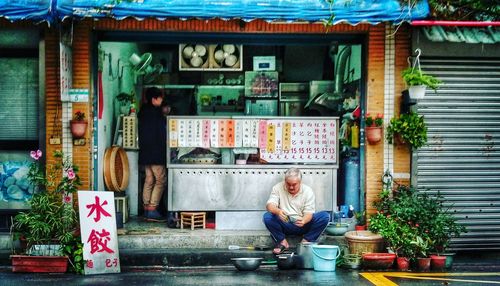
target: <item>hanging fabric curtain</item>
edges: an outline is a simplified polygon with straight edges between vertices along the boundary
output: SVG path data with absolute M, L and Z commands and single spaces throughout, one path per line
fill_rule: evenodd
M 47 21 L 49 22 L 53 20 L 53 12 L 56 5 L 55 0 L 0 0 L 0 18 L 4 18 L 10 21 L 31 20 L 37 22 Z
M 315 22 L 329 19 L 332 13 L 336 16 L 331 23 L 335 24 L 345 22 L 353 25 L 365 22 L 375 24 L 387 21 L 397 23 L 425 18 L 429 13 L 428 0 L 410 1 L 414 6 L 410 7 L 400 4 L 408 2 L 395 0 L 335 0 L 333 6 L 325 0 L 135 0 L 127 1 L 105 0 L 57 0 L 57 12 L 60 18 L 71 17 L 82 18 L 86 17 L 99 18 L 111 17 L 119 20 L 129 17 L 141 19 L 148 18 L 156 18 L 162 20 L 168 18 L 188 19 L 192 18 L 205 19 L 219 18 L 224 19 L 241 19 L 245 21 L 250 21 L 256 19 L 262 19 L 268 21 L 304 21 Z

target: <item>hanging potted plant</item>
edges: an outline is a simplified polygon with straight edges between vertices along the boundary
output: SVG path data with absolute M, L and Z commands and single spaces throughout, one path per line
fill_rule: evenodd
M 375 144 L 381 141 L 383 133 L 383 115 L 379 113 L 377 115 L 374 119 L 369 113 L 367 113 L 365 118 L 365 122 L 366 126 L 365 128 L 367 141 L 371 144 Z
M 423 117 L 414 112 L 411 112 L 407 114 L 401 114 L 397 119 L 396 117 L 391 119 L 389 124 L 387 127 L 386 137 L 388 142 L 392 144 L 395 140 L 402 144 L 406 144 L 410 145 L 413 149 L 417 149 L 423 146 L 427 141 L 427 126 L 425 122 Z
M 73 165 L 60 151 L 53 152 L 57 163 L 46 168 L 38 162 L 43 153 L 39 150 L 31 152 L 31 157 L 35 160 L 31 163 L 27 176 L 28 181 L 35 188 L 35 193 L 29 203 L 31 208 L 27 211 L 21 212 L 14 217 L 12 228 L 12 236 L 14 240 L 20 240 L 25 247 L 20 254 L 16 253 L 11 255 L 13 272 L 66 272 L 69 261 L 79 274 L 83 269 L 83 261 L 81 239 L 78 230 L 78 221 L 77 214 L 72 205 L 72 195 L 81 184 L 78 174 L 78 167 Z M 63 172 L 62 179 L 59 183 L 55 182 Z
M 135 97 L 133 93 L 130 93 L 130 94 L 122 92 L 117 95 L 116 98 L 119 103 L 120 109 L 120 113 L 124 115 L 129 115 L 131 107 L 131 104 L 135 101 Z
M 428 87 L 434 90 L 438 88 L 441 81 L 436 78 L 421 71 L 419 63 L 417 67 L 413 66 L 403 70 L 402 75 L 403 79 L 408 87 L 409 95 L 411 99 L 421 99 L 425 96 L 426 88 Z
M 78 111 L 75 112 L 72 120 L 70 120 L 70 128 L 73 138 L 83 138 L 85 135 L 88 123 L 85 116 L 85 113 L 78 110 Z

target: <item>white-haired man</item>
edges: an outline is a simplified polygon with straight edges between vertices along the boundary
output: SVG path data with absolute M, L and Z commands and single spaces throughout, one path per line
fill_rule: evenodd
M 302 175 L 299 169 L 295 168 L 290 168 L 285 174 L 285 179 L 274 186 L 266 205 L 267 212 L 264 214 L 263 221 L 276 243 L 273 253 L 278 254 L 289 248 L 289 244 L 286 239 L 286 235 L 303 235 L 303 242 L 315 242 L 327 226 L 330 220 L 330 216 L 328 212 L 324 211 L 320 212 L 315 212 L 315 194 L 309 186 L 302 184 Z

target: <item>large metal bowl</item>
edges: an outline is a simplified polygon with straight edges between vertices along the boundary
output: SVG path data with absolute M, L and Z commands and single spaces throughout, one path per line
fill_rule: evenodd
M 246 258 L 231 258 L 231 260 L 234 265 L 238 270 L 243 271 L 252 271 L 258 269 L 263 259 L 264 258 L 258 258 L 248 257 Z

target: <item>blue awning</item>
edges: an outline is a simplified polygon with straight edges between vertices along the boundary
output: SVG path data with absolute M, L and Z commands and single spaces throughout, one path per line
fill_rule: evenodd
M 413 7 L 402 6 L 398 0 L 335 0 L 333 6 L 325 0 L 0 0 L 0 16 L 13 21 L 22 19 L 45 20 L 71 18 L 112 18 L 120 20 L 129 17 L 133 17 L 138 19 L 155 18 L 162 20 L 169 18 L 182 19 L 211 19 L 216 18 L 227 19 L 240 19 L 247 21 L 258 19 L 269 21 L 302 21 L 315 22 L 329 19 L 332 13 L 336 16 L 331 23 L 335 24 L 345 22 L 350 24 L 367 23 L 376 24 L 382 22 L 390 22 L 397 23 L 425 18 L 429 13 L 429 8 L 427 0 L 419 0 Z
M 427 0 L 418 1 L 410 10 L 407 6 L 401 7 L 399 0 L 335 0 L 333 6 L 325 0 L 143 0 L 127 1 L 93 0 L 57 0 L 57 10 L 61 17 L 86 17 L 99 18 L 112 17 L 119 20 L 128 17 L 134 17 L 138 19 L 153 18 L 161 19 L 172 18 L 188 19 L 192 18 L 205 19 L 219 18 L 224 19 L 241 19 L 245 21 L 250 21 L 256 19 L 262 19 L 268 21 L 304 21 L 315 22 L 329 19 L 332 12 L 335 16 L 333 23 L 347 22 L 354 25 L 363 22 L 374 24 L 381 22 L 399 22 L 425 18 L 429 13 L 429 8 Z
M 46 21 L 51 21 L 53 15 L 53 11 L 52 7 L 55 6 L 55 0 L 0 0 L 0 18 L 2 17 L 8 19 L 9 21 L 30 20 L 37 22 Z

